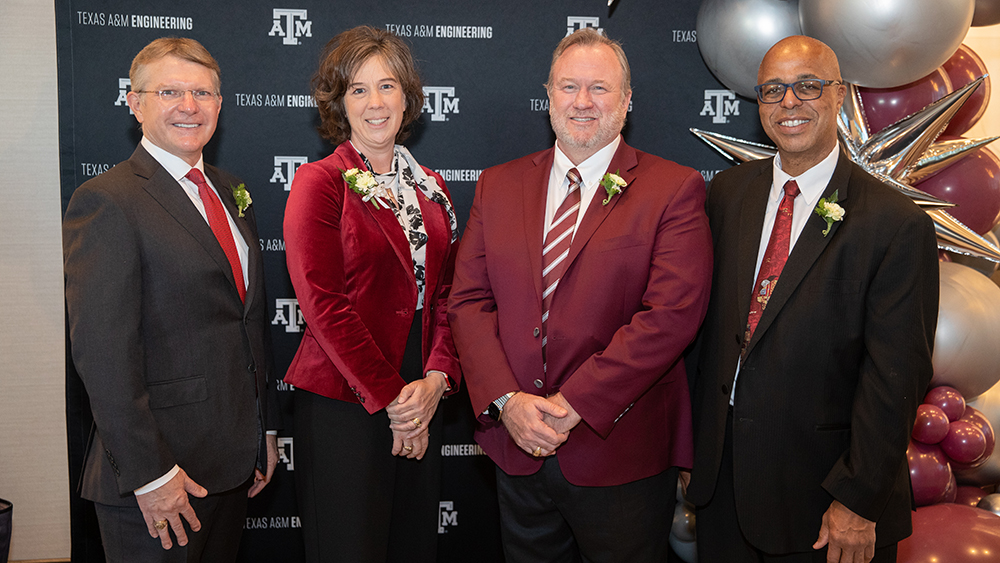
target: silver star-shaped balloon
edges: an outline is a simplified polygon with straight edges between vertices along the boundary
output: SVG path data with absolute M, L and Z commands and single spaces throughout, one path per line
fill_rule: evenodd
M 929 177 L 999 137 L 935 142 L 953 117 L 981 83 L 985 80 L 984 76 L 874 134 L 869 135 L 859 91 L 855 85 L 848 84 L 848 92 L 838 118 L 838 130 L 841 141 L 852 160 L 872 175 L 906 195 L 925 210 L 934 222 L 938 238 L 938 247 L 952 252 L 979 257 L 1000 263 L 1000 249 L 950 215 L 945 209 L 955 205 L 916 188 L 911 184 Z M 715 133 L 692 128 L 691 132 L 732 162 L 739 163 L 774 156 L 776 148 Z

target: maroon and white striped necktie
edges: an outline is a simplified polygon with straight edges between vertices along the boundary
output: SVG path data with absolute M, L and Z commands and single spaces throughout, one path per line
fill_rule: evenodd
M 581 201 L 580 189 L 581 176 L 575 167 L 566 172 L 569 183 L 568 193 L 559 207 L 545 236 L 543 249 L 542 264 L 543 293 L 542 298 L 542 350 L 544 359 L 547 340 L 547 322 L 554 293 L 566 268 L 566 262 L 572 241 Z

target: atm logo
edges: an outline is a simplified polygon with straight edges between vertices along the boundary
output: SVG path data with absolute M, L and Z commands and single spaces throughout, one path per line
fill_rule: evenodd
M 271 38 L 277 36 L 283 38 L 283 45 L 301 45 L 300 37 L 312 37 L 311 28 L 312 22 L 308 20 L 307 10 L 301 9 L 273 8 L 273 21 L 272 28 L 268 34 Z
M 459 98 L 455 96 L 455 87 L 431 86 L 424 86 L 423 89 L 425 99 L 422 111 L 431 115 L 431 121 L 448 121 L 446 114 L 459 114 Z

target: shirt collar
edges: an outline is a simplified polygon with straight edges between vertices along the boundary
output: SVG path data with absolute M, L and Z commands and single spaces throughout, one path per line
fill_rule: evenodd
M 156 145 L 146 137 L 144 135 L 140 143 L 158 163 L 176 180 L 180 181 L 193 167 L 181 158 L 172 154 Z M 198 169 L 204 174 L 204 167 L 203 156 L 201 156 L 194 167 Z
M 564 178 L 569 170 L 575 167 L 580 174 L 583 187 L 591 187 L 597 184 L 607 171 L 621 141 L 621 135 L 618 135 L 613 141 L 576 166 L 563 152 L 556 142 L 553 166 L 558 178 Z
M 839 159 L 840 147 L 837 143 L 831 152 L 820 162 L 796 177 L 792 177 L 781 169 L 780 154 L 776 154 L 773 160 L 773 181 L 770 195 L 771 199 L 781 199 L 784 194 L 783 186 L 789 180 L 795 180 L 802 195 L 810 202 L 818 201 L 833 175 Z

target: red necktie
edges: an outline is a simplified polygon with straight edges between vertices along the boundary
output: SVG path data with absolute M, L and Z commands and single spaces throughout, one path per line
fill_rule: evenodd
M 795 197 L 800 193 L 797 184 L 794 180 L 788 180 L 784 186 L 785 194 L 779 206 L 768 244 L 762 261 L 751 298 L 751 305 L 746 329 L 742 346 L 741 356 L 750 340 L 771 295 L 772 295 L 781 272 L 788 258 L 791 235 L 791 228 Z
M 209 224 L 227 258 L 230 263 L 240 298 L 245 302 L 246 289 L 240 260 L 226 213 L 219 199 L 207 183 L 201 171 L 193 167 L 185 176 L 187 178 L 198 186 L 199 195 L 204 205 Z
M 547 340 L 546 333 L 546 327 L 554 292 L 564 271 L 576 224 L 581 200 L 580 189 L 581 176 L 575 167 L 568 171 L 569 191 L 564 200 L 557 210 L 550 227 L 545 236 L 542 260 L 543 271 L 542 318 L 542 348 L 544 357 Z

